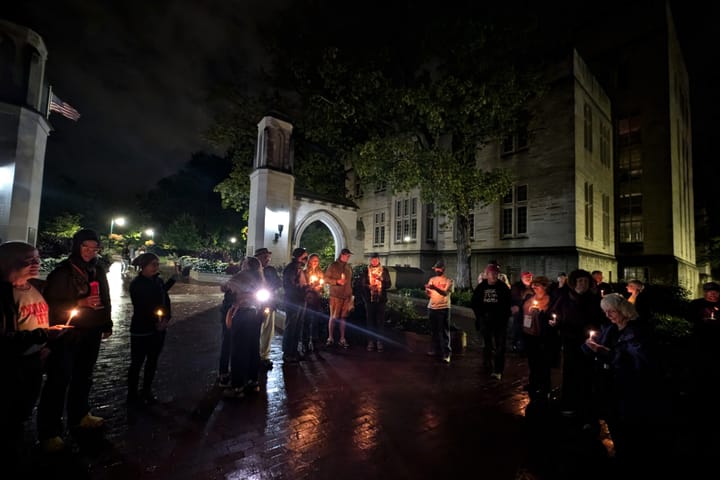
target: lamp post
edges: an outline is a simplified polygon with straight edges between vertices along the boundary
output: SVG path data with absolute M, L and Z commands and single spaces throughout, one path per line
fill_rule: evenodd
M 116 224 L 119 226 L 124 226 L 126 221 L 124 217 L 118 217 L 116 218 L 112 218 L 111 221 L 110 231 L 110 235 L 111 237 L 113 233 L 113 229 Z
M 144 233 L 148 236 L 153 240 L 154 240 L 154 229 L 150 228 L 147 228 Z

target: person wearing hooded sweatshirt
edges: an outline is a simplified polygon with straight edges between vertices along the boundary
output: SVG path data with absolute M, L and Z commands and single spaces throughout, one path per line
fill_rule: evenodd
M 167 292 L 176 282 L 176 277 L 172 277 L 165 282 L 159 277 L 160 264 L 158 256 L 150 252 L 146 252 L 136 257 L 132 263 L 138 270 L 138 274 L 130 284 L 129 290 L 133 307 L 133 312 L 130 328 L 130 336 L 131 359 L 128 375 L 128 394 L 127 399 L 129 406 L 140 402 L 150 405 L 158 401 L 152 391 L 152 384 L 157 368 L 159 356 L 164 346 L 167 325 L 171 317 L 171 302 Z M 142 392 L 138 395 L 139 376 L 144 363 Z
M 71 255 L 48 274 L 44 295 L 50 309 L 50 325 L 70 324 L 74 326 L 50 345 L 51 353 L 47 360 L 47 377 L 38 408 L 38 432 L 42 448 L 49 452 L 62 450 L 64 446 L 62 420 L 67 398 L 67 423 L 70 427 L 82 429 L 94 429 L 102 426 L 105 420 L 90 413 L 89 394 L 92 384 L 93 371 L 98 357 L 101 340 L 110 336 L 112 332 L 111 308 L 108 284 L 105 270 L 97 263 L 97 255 L 100 250 L 100 241 L 95 231 L 83 228 L 73 236 Z

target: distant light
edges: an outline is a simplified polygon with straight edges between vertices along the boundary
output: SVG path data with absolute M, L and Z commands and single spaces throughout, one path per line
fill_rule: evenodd
M 149 228 L 145 230 L 145 234 L 148 236 L 153 237 L 154 235 L 154 230 L 151 228 Z
M 409 242 L 411 239 L 411 237 L 407 236 L 405 238 L 404 236 L 404 241 L 407 242 Z
M 114 218 L 114 223 L 119 226 L 124 226 L 126 222 L 126 219 L 123 217 L 119 217 L 115 219 Z
M 229 240 L 230 242 L 234 244 L 235 243 L 237 242 L 237 238 L 235 237 L 231 237 Z

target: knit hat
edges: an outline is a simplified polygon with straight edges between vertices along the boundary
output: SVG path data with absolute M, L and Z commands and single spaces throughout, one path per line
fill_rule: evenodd
M 72 239 L 72 254 L 79 255 L 82 244 L 87 241 L 95 241 L 100 246 L 100 240 L 97 234 L 94 230 L 88 229 L 82 229 L 75 233 Z

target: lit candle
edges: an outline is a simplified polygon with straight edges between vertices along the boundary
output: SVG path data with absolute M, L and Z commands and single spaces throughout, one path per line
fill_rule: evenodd
M 162 320 L 164 313 L 162 309 L 158 309 L 156 312 L 156 316 L 157 315 L 160 322 L 162 322 Z
M 77 309 L 72 309 L 69 314 L 69 317 L 65 325 L 70 325 L 71 322 L 73 318 L 77 315 L 78 311 Z
M 551 322 L 553 325 L 556 324 L 557 320 L 557 316 L 554 312 L 552 315 L 552 318 Z
M 319 281 L 319 284 L 322 285 L 324 284 L 324 279 L 321 278 Z
M 715 319 L 714 314 L 714 309 L 712 310 L 711 311 L 710 319 L 713 320 Z
M 537 309 L 538 308 L 538 304 L 537 300 L 534 300 L 533 303 L 532 307 L 533 309 Z
M 345 275 L 343 272 L 341 275 L 341 279 L 344 280 L 345 280 Z
M 594 335 L 595 335 L 596 332 L 594 330 L 590 330 L 589 333 L 589 339 L 591 339 L 592 340 Z
M 317 276 L 315 275 L 311 275 L 310 278 L 310 282 L 311 284 L 315 284 L 318 280 Z
M 601 297 L 604 297 L 604 290 L 601 289 L 600 291 L 601 295 Z

